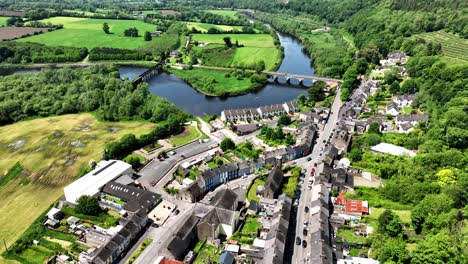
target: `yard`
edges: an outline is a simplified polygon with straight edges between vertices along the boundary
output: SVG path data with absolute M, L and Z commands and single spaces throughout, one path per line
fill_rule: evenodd
M 184 131 L 177 135 L 171 136 L 169 139 L 170 143 L 175 147 L 181 146 L 186 144 L 200 137 L 201 135 L 197 127 L 190 125 L 185 127 Z
M 194 252 L 198 254 L 194 262 L 192 263 L 197 264 L 216 263 L 217 263 L 219 257 L 222 252 L 222 250 L 220 250 L 216 247 L 208 244 L 203 241 L 200 241 L 197 245 L 194 250 Z
M 240 244 L 252 244 L 254 240 L 257 236 L 258 235 L 258 231 L 261 227 L 260 223 L 255 216 L 248 216 L 240 230 L 236 231 L 229 239 L 230 240 L 235 240 L 239 241 Z
M 154 31 L 157 26 L 135 20 L 96 19 L 68 17 L 53 17 L 44 20 L 40 20 L 40 22 L 65 25 L 63 29 L 57 30 L 43 34 L 24 38 L 17 41 L 28 42 L 35 42 L 53 46 L 61 46 L 84 47 L 90 49 L 96 47 L 104 47 L 134 49 L 148 44 L 143 37 L 145 31 Z M 137 27 L 140 37 L 124 37 L 123 31 L 132 27 Z M 109 24 L 111 34 L 105 34 L 102 28 L 104 22 Z
M 367 242 L 367 238 L 354 234 L 354 230 L 352 229 L 348 229 L 340 228 L 337 234 L 335 235 L 338 237 L 343 238 L 349 243 L 365 243 Z
M 247 196 L 248 201 L 250 201 L 254 200 L 258 202 L 260 199 L 261 198 L 257 197 L 256 192 L 258 186 L 263 186 L 265 183 L 265 179 L 263 178 L 256 178 L 251 185 L 248 191 Z
M 115 141 L 125 134 L 130 133 L 140 135 L 149 131 L 154 125 L 149 123 L 133 122 L 126 122 L 114 123 L 97 121 L 91 114 L 75 114 L 55 117 L 34 119 L 0 127 L 0 170 L 3 174 L 12 168 L 15 163 L 19 162 L 24 169 L 20 174 L 16 174 L 0 186 L 0 196 L 2 200 L 0 207 L 0 237 L 5 240 L 7 245 L 11 245 L 33 222 L 36 218 L 63 194 L 63 187 L 73 181 L 77 176 L 81 169 L 85 168 L 90 160 L 99 160 L 106 142 Z M 0 253 L 5 249 L 1 246 Z

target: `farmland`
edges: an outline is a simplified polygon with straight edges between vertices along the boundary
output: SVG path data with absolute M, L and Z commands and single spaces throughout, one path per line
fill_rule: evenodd
M 204 10 L 207 12 L 215 14 L 229 17 L 234 19 L 238 17 L 238 12 L 234 10 L 219 10 L 216 9 L 212 10 Z
M 119 48 L 134 49 L 149 44 L 143 38 L 145 31 L 154 31 L 156 26 L 139 21 L 132 20 L 98 19 L 65 17 L 55 17 L 47 19 L 40 20 L 40 22 L 56 24 L 62 24 L 65 28 L 48 33 L 29 37 L 18 41 L 27 41 L 41 43 L 46 45 L 57 46 L 85 47 L 89 49 L 96 47 L 104 47 Z M 136 27 L 142 37 L 125 37 L 123 33 L 125 29 Z M 109 24 L 111 34 L 105 34 L 102 28 L 104 22 Z
M 6 26 L 6 21 L 10 18 L 8 17 L 0 17 L 0 26 Z
M 459 37 L 453 34 L 441 31 L 433 32 L 421 34 L 416 36 L 424 38 L 427 41 L 431 41 L 435 43 L 440 43 L 442 46 L 442 55 L 454 59 L 461 60 L 467 62 L 468 60 L 468 40 Z
M 24 37 L 22 36 L 32 35 L 36 32 L 47 32 L 49 28 L 45 28 L 25 27 L 0 27 L 0 40 L 7 40 L 19 38 Z
M 206 23 L 191 22 L 187 22 L 187 27 L 189 30 L 193 28 L 204 33 L 208 31 L 208 29 L 213 28 L 214 28 L 220 31 L 229 31 L 236 30 L 241 31 L 243 27 L 239 26 L 238 26 L 218 25 Z
M 193 41 L 197 41 L 200 43 L 209 43 L 209 45 L 203 48 L 196 47 L 196 50 L 203 52 L 203 56 L 205 59 L 203 63 L 206 65 L 224 67 L 239 67 L 254 68 L 257 63 L 261 61 L 265 62 L 265 69 L 270 70 L 276 69 L 280 64 L 282 59 L 279 50 L 274 46 L 273 39 L 270 35 L 266 34 L 193 34 Z M 223 38 L 230 37 L 233 43 L 237 42 L 244 47 L 239 47 L 234 50 L 228 51 L 222 51 L 222 55 L 216 52 L 204 52 L 215 47 L 221 47 L 220 44 L 224 44 Z M 210 59 L 210 57 L 214 57 L 214 59 Z
M 18 161 L 23 168 L 21 172 L 9 177 L 9 181 L 3 183 L 0 187 L 0 196 L 2 200 L 0 207 L 0 236 L 6 240 L 7 245 L 11 245 L 45 209 L 62 195 L 64 186 L 72 181 L 91 159 L 97 160 L 101 158 L 103 148 L 106 142 L 113 141 L 128 133 L 140 134 L 148 132 L 154 125 L 149 123 L 129 122 L 111 123 L 98 121 L 90 114 L 75 114 L 55 117 L 43 118 L 20 122 L 10 125 L 0 127 L 0 170 L 3 176 Z

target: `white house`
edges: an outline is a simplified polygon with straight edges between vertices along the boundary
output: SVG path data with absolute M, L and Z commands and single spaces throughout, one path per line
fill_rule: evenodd
M 133 174 L 132 166 L 125 162 L 118 160 L 109 160 L 107 161 L 101 161 L 97 164 L 96 168 L 87 174 L 72 183 L 64 188 L 64 192 L 67 203 L 75 204 L 79 197 L 85 195 L 94 196 L 98 194 L 103 186 L 109 182 L 114 180 L 122 175 Z
M 425 114 L 413 114 L 409 115 L 398 115 L 396 118 L 396 129 L 397 127 L 399 133 L 406 133 L 411 131 L 415 125 L 419 122 L 425 122 L 428 120 L 428 116 Z
M 389 102 L 386 106 L 386 112 L 384 113 L 389 114 L 391 114 L 389 115 L 395 116 L 399 115 L 399 111 L 397 103 L 396 103 L 392 101 L 393 102 Z
M 406 94 L 404 95 L 394 95 L 393 98 L 393 102 L 394 102 L 400 107 L 405 107 L 410 106 L 417 97 L 417 95 L 415 94 Z

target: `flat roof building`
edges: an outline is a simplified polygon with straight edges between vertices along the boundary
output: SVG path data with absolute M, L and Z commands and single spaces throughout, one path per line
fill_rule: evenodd
M 64 192 L 66 201 L 70 203 L 75 204 L 79 197 L 85 195 L 94 196 L 99 193 L 101 188 L 109 182 L 123 175 L 133 173 L 132 166 L 125 162 L 117 160 L 111 160 L 107 161 L 101 161 L 97 164 L 96 168 L 87 174 L 72 183 L 64 188 Z

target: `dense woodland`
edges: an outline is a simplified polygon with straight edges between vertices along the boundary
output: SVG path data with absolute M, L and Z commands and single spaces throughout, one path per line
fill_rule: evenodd
M 113 66 L 95 66 L 90 68 L 78 70 L 65 68 L 60 70 L 46 69 L 37 74 L 12 75 L 0 78 L 0 124 L 6 124 L 30 117 L 57 115 L 82 112 L 95 112 L 98 117 L 110 121 L 144 119 L 153 122 L 160 122 L 166 120 L 173 115 L 185 115 L 171 103 L 166 100 L 150 94 L 147 84 L 143 84 L 134 89 L 131 83 L 120 81 L 118 69 Z
M 34 43 L 25 43 L 12 41 L 0 42 L 0 63 L 18 64 L 31 63 L 47 63 L 70 62 L 82 61 L 87 55 L 89 51 L 85 48 L 46 46 L 42 44 Z

